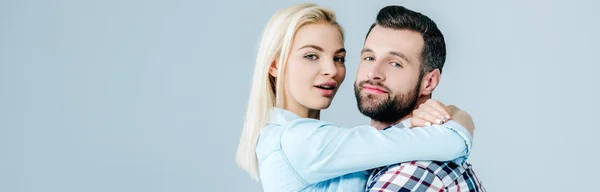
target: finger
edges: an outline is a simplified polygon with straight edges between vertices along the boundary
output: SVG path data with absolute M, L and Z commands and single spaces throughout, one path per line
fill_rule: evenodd
M 421 111 L 419 114 L 418 118 L 422 119 L 423 121 L 432 123 L 433 124 L 438 124 L 438 125 L 443 123 L 443 122 L 440 117 L 426 111 Z M 426 123 L 425 125 L 427 126 Z
M 436 111 L 436 113 L 432 112 L 431 113 L 436 116 L 436 117 L 441 119 L 444 121 L 446 121 L 451 118 L 450 112 L 446 110 L 446 108 L 444 104 L 438 101 L 434 102 L 427 103 L 430 108 L 432 108 L 432 111 Z
M 426 113 L 429 115 L 434 117 L 437 124 L 437 119 L 441 120 L 442 122 L 442 123 L 449 119 L 450 118 L 446 117 L 446 114 L 441 113 L 439 110 L 429 105 L 425 105 L 427 106 L 421 107 L 423 108 L 418 111 L 421 113 Z M 423 116 L 423 118 L 426 118 L 426 116 Z
M 440 101 L 437 101 L 441 104 L 440 105 L 447 114 L 448 115 L 450 116 L 450 119 L 452 115 L 451 111 L 452 112 L 450 108 L 445 104 Z
M 452 116 L 451 110 L 447 105 L 440 101 L 438 101 L 436 100 L 439 105 L 446 114 L 447 115 Z
M 428 124 L 431 125 L 431 123 L 423 120 L 424 119 L 418 118 L 412 118 L 411 121 L 411 128 L 420 127 L 428 127 L 427 123 Z

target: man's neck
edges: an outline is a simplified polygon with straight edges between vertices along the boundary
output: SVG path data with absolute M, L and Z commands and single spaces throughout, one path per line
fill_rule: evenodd
M 394 125 L 412 117 L 412 110 L 413 112 L 416 108 L 411 110 L 411 113 L 391 123 L 380 122 L 372 119 L 371 121 L 371 125 L 379 130 L 382 130 L 386 128 Z M 429 96 L 425 97 L 421 96 L 417 101 L 416 107 L 417 107 L 421 104 L 426 102 L 425 101 L 430 98 Z

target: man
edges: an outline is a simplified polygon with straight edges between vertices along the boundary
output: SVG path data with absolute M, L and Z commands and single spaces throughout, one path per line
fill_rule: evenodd
M 433 21 L 426 16 L 400 6 L 390 6 L 382 8 L 377 16 L 376 20 L 367 34 L 363 49 L 361 53 L 361 60 L 355 84 L 355 93 L 359 110 L 365 115 L 372 119 L 372 125 L 378 129 L 397 128 L 408 128 L 420 122 L 411 122 L 412 115 L 421 115 L 412 113 L 417 106 L 431 102 L 431 95 L 439 82 L 446 55 L 444 37 Z M 373 170 L 366 187 L 366 191 L 485 191 L 470 165 L 466 161 L 468 155 L 447 162 L 425 161 L 406 162 L 383 167 Z

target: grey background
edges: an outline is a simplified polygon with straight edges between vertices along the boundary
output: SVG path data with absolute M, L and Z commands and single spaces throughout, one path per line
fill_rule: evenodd
M 185 0 L 163 1 L 80 1 L 0 0 L 0 192 L 157 191 L 260 191 L 260 187 L 235 165 L 234 156 L 241 128 L 259 36 L 272 14 L 279 9 L 303 1 L 199 1 Z M 441 84 L 433 97 L 449 104 L 454 104 L 471 113 L 477 126 L 471 162 L 488 191 L 588 191 L 597 179 L 598 167 L 594 164 L 599 152 L 593 148 L 598 145 L 598 87 L 595 75 L 599 68 L 597 60 L 600 29 L 596 9 L 600 4 L 592 1 L 527 1 L 515 0 L 493 1 L 350 1 L 316 1 L 336 11 L 347 36 L 347 78 L 331 108 L 323 112 L 323 119 L 348 126 L 369 123 L 356 109 L 352 88 L 364 36 L 379 9 L 388 4 L 400 4 L 424 13 L 437 22 L 447 39 L 449 53 Z

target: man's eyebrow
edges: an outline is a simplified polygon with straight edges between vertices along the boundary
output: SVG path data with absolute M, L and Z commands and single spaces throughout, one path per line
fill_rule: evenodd
M 390 53 L 389 51 L 389 54 L 400 57 L 409 62 L 409 63 L 411 62 L 409 58 L 405 55 L 403 53 L 391 51 Z
M 368 52 L 374 52 L 369 48 L 364 48 L 361 50 L 361 54 Z

